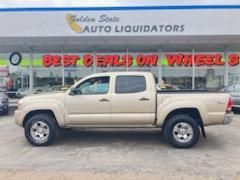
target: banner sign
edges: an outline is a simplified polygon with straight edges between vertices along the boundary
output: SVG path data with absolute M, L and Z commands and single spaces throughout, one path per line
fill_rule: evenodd
M 60 66 L 64 65 L 65 67 L 72 66 L 76 66 L 77 62 L 82 60 L 84 66 L 88 67 L 92 66 L 96 61 L 96 67 L 105 67 L 110 66 L 114 67 L 123 66 L 132 66 L 134 58 L 133 55 L 129 54 L 125 54 L 121 55 L 113 54 L 100 55 L 100 54 L 95 56 L 91 54 L 85 54 L 82 59 L 80 56 L 76 55 L 66 55 L 62 56 L 56 55 L 43 55 L 42 60 L 43 66 L 47 67 L 52 66 Z M 138 66 L 157 66 L 158 60 L 158 54 L 148 54 L 146 55 L 142 54 L 138 54 L 136 57 L 135 61 Z
M 197 66 L 210 66 L 214 65 L 221 66 L 225 65 L 226 62 L 231 66 L 235 66 L 239 64 L 240 60 L 240 56 L 234 53 L 228 55 L 228 61 L 225 61 L 222 54 L 218 53 L 200 53 L 193 56 L 192 54 L 176 53 L 166 53 L 161 62 L 158 54 L 154 53 L 152 54 L 135 54 L 137 55 L 129 54 L 99 54 L 95 55 L 91 54 L 86 54 L 82 56 L 76 55 L 62 55 L 64 56 L 57 55 L 53 55 L 47 54 L 42 56 L 42 65 L 45 67 L 52 67 L 65 66 L 63 67 L 76 66 L 81 60 L 81 64 L 87 67 L 93 66 L 94 62 L 96 65 L 96 67 L 118 67 L 122 66 L 129 67 L 133 65 L 142 66 L 157 66 L 158 64 L 167 65 L 171 67 L 176 66 L 182 66 L 189 67 L 194 65 Z M 162 62 L 165 61 L 163 64 Z

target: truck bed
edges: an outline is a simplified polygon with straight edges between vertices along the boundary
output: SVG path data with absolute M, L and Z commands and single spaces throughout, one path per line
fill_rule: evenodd
M 226 92 L 218 91 L 213 91 L 191 90 L 181 90 L 179 91 L 157 91 L 157 114 L 162 114 L 164 110 L 165 111 L 171 111 L 171 109 L 186 108 L 194 108 L 198 109 L 199 113 L 204 115 L 203 119 L 205 125 L 218 124 L 222 123 L 224 121 L 224 117 L 226 112 L 227 106 L 228 101 L 230 97 L 230 94 Z

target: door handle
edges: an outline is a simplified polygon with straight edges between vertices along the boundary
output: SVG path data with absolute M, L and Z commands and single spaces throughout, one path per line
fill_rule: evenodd
M 225 104 L 225 102 L 223 101 L 218 100 L 217 102 L 216 100 L 217 104 Z
M 148 101 L 150 99 L 143 97 L 138 100 L 140 101 Z
M 103 98 L 98 101 L 102 102 L 108 102 L 109 100 L 105 98 Z

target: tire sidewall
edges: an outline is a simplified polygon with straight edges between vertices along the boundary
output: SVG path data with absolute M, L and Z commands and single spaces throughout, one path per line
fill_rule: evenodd
M 180 148 L 189 148 L 196 144 L 197 140 L 198 141 L 200 134 L 199 126 L 197 122 L 194 119 L 187 115 L 176 115 L 169 119 L 165 126 L 164 131 L 164 135 L 166 139 L 169 143 L 175 147 Z M 173 134 L 173 129 L 176 124 L 180 123 L 183 122 L 187 123 L 192 127 L 193 131 L 193 136 L 191 140 L 185 143 L 177 141 L 174 137 Z
M 38 114 L 40 115 L 35 115 L 30 118 L 27 122 L 25 126 L 25 136 L 29 143 L 30 143 L 35 146 L 45 146 L 51 144 L 54 140 L 57 134 L 56 130 L 56 126 L 52 117 L 44 114 L 42 115 Z M 34 139 L 31 135 L 30 130 L 33 124 L 39 121 L 40 121 L 41 121 L 45 123 L 49 126 L 49 135 L 46 141 L 42 142 L 40 142 Z

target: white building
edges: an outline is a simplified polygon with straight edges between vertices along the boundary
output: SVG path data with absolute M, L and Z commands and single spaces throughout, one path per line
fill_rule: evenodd
M 185 3 L 180 5 L 169 4 L 137 6 L 126 6 L 92 7 L 50 7 L 36 8 L 32 7 L 22 8 L 0 8 L 0 69 L 8 67 L 9 71 L 8 91 L 15 92 L 22 88 L 26 88 L 32 90 L 37 87 L 73 84 L 75 80 L 96 72 L 111 71 L 150 71 L 154 73 L 158 82 L 175 85 L 182 89 L 214 89 L 240 82 L 240 67 L 239 63 L 240 51 L 240 6 L 232 0 L 231 5 L 225 3 L 220 5 L 215 3 L 207 4 L 202 1 L 197 1 L 201 4 Z

